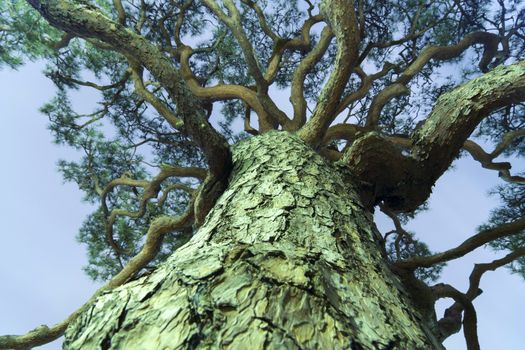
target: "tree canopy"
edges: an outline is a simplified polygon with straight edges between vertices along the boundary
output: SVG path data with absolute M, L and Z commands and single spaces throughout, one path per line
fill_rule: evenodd
M 486 245 L 504 254 L 501 259 L 474 266 L 468 290 L 463 293 L 447 285 L 436 285 L 436 294 L 454 298 L 457 302 L 448 309 L 442 323 L 457 319 L 480 293 L 479 284 L 483 272 L 506 265 L 512 272 L 525 276 L 525 174 L 512 171 L 509 160 L 525 155 L 525 9 L 519 0 L 430 1 L 418 0 L 373 1 L 327 0 L 320 1 L 284 0 L 199 0 L 116 0 L 36 1 L 11 0 L 0 3 L 0 69 L 18 68 L 27 60 L 45 60 L 45 74 L 56 84 L 56 96 L 41 108 L 56 143 L 82 151 L 81 160 L 59 162 L 59 169 L 65 180 L 77 183 L 86 201 L 99 207 L 83 223 L 77 239 L 88 247 L 89 263 L 84 270 L 94 280 L 109 281 L 105 288 L 111 288 L 153 268 L 190 239 L 227 185 L 232 160 L 230 146 L 243 139 L 275 130 L 293 132 L 329 161 L 349 167 L 359 183 L 362 200 L 369 211 L 380 210 L 393 220 L 395 228 L 380 239 L 393 267 L 412 271 L 429 285 L 436 281 L 443 264 Z M 494 191 L 502 204 L 479 226 L 479 232 L 457 247 L 435 254 L 417 236 L 402 227 L 423 209 L 437 179 L 461 156 L 473 157 L 485 169 L 496 171 L 503 181 Z M 96 110 L 78 113 L 70 94 L 87 89 L 97 90 L 100 99 Z M 463 324 L 469 345 L 477 342 L 468 322 Z M 457 332 L 457 321 L 449 333 Z

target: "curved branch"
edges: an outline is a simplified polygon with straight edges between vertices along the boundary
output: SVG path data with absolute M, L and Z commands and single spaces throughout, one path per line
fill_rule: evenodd
M 401 259 L 401 249 L 400 244 L 402 239 L 404 238 L 411 243 L 415 243 L 411 236 L 409 232 L 404 229 L 398 216 L 385 205 L 380 205 L 380 210 L 389 217 L 392 221 L 394 225 L 395 229 L 392 231 L 396 233 L 396 237 L 394 241 L 394 245 L 397 259 Z M 386 237 L 393 232 L 391 231 L 387 234 L 384 235 L 386 244 Z
M 126 13 L 121 1 L 122 0 L 113 0 L 113 4 L 116 11 L 117 12 L 118 20 L 119 23 L 124 26 L 126 25 Z
M 332 140 L 342 139 L 348 141 L 353 141 L 357 137 L 358 133 L 366 131 L 366 129 L 360 126 L 353 124 L 335 124 L 327 129 L 323 139 L 322 144 L 325 145 L 329 144 Z
M 438 60 L 446 60 L 454 58 L 458 56 L 469 47 L 476 44 L 483 44 L 485 48 L 482 58 L 478 64 L 482 72 L 488 72 L 488 65 L 496 54 L 499 41 L 499 37 L 495 34 L 484 32 L 475 32 L 467 35 L 456 45 L 446 46 L 433 46 L 425 48 L 415 60 L 408 66 L 394 83 L 383 90 L 373 98 L 367 117 L 367 126 L 377 126 L 380 115 L 383 108 L 391 99 L 404 94 L 408 94 L 409 90 L 406 85 L 416 74 L 420 72 L 431 59 Z
M 471 140 L 466 140 L 462 148 L 469 152 L 476 161 L 480 162 L 483 168 L 494 170 L 498 171 L 500 177 L 506 181 L 512 183 L 518 183 L 525 184 L 525 178 L 521 176 L 513 176 L 510 174 L 511 164 L 508 162 L 493 162 L 493 160 L 497 155 L 501 153 L 505 147 L 498 153 L 494 153 L 489 154 L 484 151 L 483 148 L 473 141 Z
M 340 136 L 356 138 L 345 152 L 348 156 L 341 159 L 344 165 L 352 167 L 352 171 L 363 184 L 364 202 L 374 205 L 382 200 L 395 212 L 405 212 L 414 210 L 428 198 L 435 183 L 457 156 L 468 137 L 482 120 L 492 112 L 504 106 L 517 103 L 525 99 L 525 60 L 506 67 L 500 66 L 490 72 L 440 96 L 432 111 L 419 129 L 408 139 L 401 137 L 385 137 L 377 133 L 362 133 L 358 135 L 352 127 L 335 126 L 328 140 L 342 130 L 347 130 Z M 403 153 L 402 149 L 410 149 L 410 154 Z M 375 185 L 369 187 L 372 178 Z M 365 126 L 365 132 L 370 129 Z
M 280 39 L 279 35 L 274 32 L 267 23 L 265 15 L 263 11 L 257 3 L 251 0 L 241 0 L 241 2 L 252 9 L 256 14 L 260 25 L 263 32 L 275 42 L 279 40 Z
M 340 102 L 336 112 L 334 113 L 337 115 L 339 114 L 352 103 L 366 96 L 366 95 L 372 86 L 372 84 L 374 81 L 383 77 L 392 69 L 397 66 L 389 62 L 386 62 L 381 70 L 371 75 L 366 75 L 361 69 L 356 67 L 356 72 L 361 75 L 361 85 L 358 90 L 353 92 L 347 96 Z
M 131 75 L 129 71 L 126 71 L 123 76 L 120 80 L 112 84 L 106 85 L 101 85 L 88 81 L 83 81 L 75 79 L 69 76 L 65 76 L 57 72 L 52 72 L 47 74 L 51 79 L 56 78 L 62 81 L 77 85 L 94 88 L 95 89 L 101 91 L 111 90 L 112 89 L 123 86 L 128 80 Z
M 520 129 L 518 130 L 510 131 L 503 135 L 501 142 L 500 142 L 490 154 L 490 157 L 493 159 L 500 155 L 510 144 L 512 142 L 516 139 L 518 138 L 525 137 L 525 129 Z
M 465 294 L 468 300 L 472 301 L 483 292 L 479 287 L 481 279 L 484 273 L 488 271 L 493 271 L 521 257 L 525 256 L 525 246 L 524 248 L 520 248 L 500 259 L 497 259 L 489 263 L 475 264 L 474 269 L 473 269 L 469 278 L 469 288 Z M 460 317 L 461 313 L 464 309 L 464 305 L 456 301 L 455 303 L 445 310 L 445 314 L 443 318 L 439 320 L 439 324 L 446 327 L 440 327 L 442 334 L 443 341 L 446 338 L 460 330 L 457 325 L 460 321 Z
M 446 284 L 439 284 L 431 287 L 436 299 L 447 297 L 454 299 L 457 303 L 461 304 L 464 310 L 463 328 L 467 347 L 468 350 L 480 350 L 480 347 L 477 332 L 477 317 L 476 312 L 471 300 L 467 296 L 451 286 Z
M 251 108 L 247 105 L 245 106 L 244 125 L 244 131 L 254 136 L 259 135 L 259 131 L 251 126 L 250 124 Z
M 239 99 L 243 101 L 255 111 L 259 117 L 260 123 L 263 126 L 268 124 L 271 118 L 257 97 L 257 93 L 253 90 L 245 86 L 229 84 L 220 84 L 213 86 L 203 87 L 199 82 L 191 70 L 189 61 L 194 51 L 190 46 L 184 45 L 178 48 L 180 58 L 181 70 L 181 74 L 190 89 L 195 96 L 208 101 L 219 101 L 235 99 Z
M 306 117 L 307 105 L 306 100 L 304 97 L 304 82 L 307 74 L 313 69 L 315 65 L 323 56 L 327 50 L 333 37 L 332 30 L 328 27 L 324 27 L 322 31 L 318 44 L 306 56 L 299 64 L 294 73 L 291 84 L 291 93 L 290 100 L 292 104 L 294 112 L 292 123 L 293 130 L 297 130 L 306 123 Z
M 254 50 L 243 29 L 239 12 L 233 0 L 224 0 L 224 3 L 230 14 L 225 14 L 215 0 L 203 0 L 203 3 L 228 27 L 232 32 L 240 46 L 250 74 L 255 80 L 258 90 L 266 92 L 268 87 L 267 83 L 259 67 L 260 65 L 256 57 Z
M 284 112 L 278 108 L 276 104 L 271 99 L 268 94 L 269 83 L 265 78 L 259 67 L 260 65 L 253 48 L 243 28 L 240 14 L 233 0 L 224 0 L 224 3 L 229 12 L 229 16 L 222 11 L 215 0 L 203 0 L 205 5 L 230 29 L 240 46 L 249 72 L 255 81 L 257 92 L 257 97 L 264 108 L 268 113 L 271 119 L 267 121 L 262 120 L 266 123 L 264 130 L 261 124 L 261 131 L 267 131 L 266 129 L 276 129 L 275 121 L 282 125 L 285 130 L 289 130 L 290 121 Z
M 148 69 L 151 73 L 163 86 L 176 104 L 178 113 L 184 122 L 184 131 L 202 151 L 207 161 L 209 173 L 203 185 L 205 189 L 209 184 L 213 184 L 215 191 L 200 191 L 205 196 L 198 196 L 198 201 L 203 201 L 207 204 L 198 203 L 198 207 L 207 208 L 214 204 L 221 192 L 220 190 L 225 188 L 232 165 L 231 151 L 227 140 L 208 122 L 205 108 L 192 92 L 178 70 L 173 64 L 170 58 L 166 57 L 158 47 L 151 43 L 144 37 L 129 30 L 105 16 L 97 8 L 87 4 L 74 3 L 67 1 L 50 1 L 28 0 L 29 4 L 35 8 L 52 26 L 83 38 L 96 38 L 108 45 L 115 51 L 119 52 L 131 61 L 136 62 Z M 197 217 L 203 217 L 208 213 L 203 211 Z
M 346 86 L 349 78 L 356 65 L 358 54 L 357 50 L 360 39 L 359 33 L 358 22 L 355 11 L 353 0 L 323 0 L 320 5 L 321 13 L 324 15 L 336 38 L 337 50 L 333 69 L 327 82 L 323 88 L 319 97 L 317 105 L 310 120 L 298 131 L 299 137 L 311 145 L 318 146 L 326 130 L 334 119 L 338 104 Z
M 138 95 L 139 95 L 152 106 L 153 106 L 158 113 L 173 127 L 178 130 L 182 130 L 184 124 L 182 120 L 176 116 L 174 112 L 171 111 L 165 103 L 164 103 L 145 87 L 144 82 L 142 76 L 143 72 L 143 68 L 136 64 L 131 63 L 132 78 L 134 83 L 135 89 Z
M 411 153 L 411 157 L 417 162 L 420 172 L 420 178 L 428 183 L 428 192 L 435 182 L 444 172 L 459 153 L 465 142 L 482 120 L 495 110 L 525 100 L 525 60 L 508 66 L 500 66 L 489 72 L 455 89 L 440 96 L 435 104 L 433 109 L 423 124 L 412 136 L 413 145 Z
M 274 48 L 264 77 L 269 84 L 273 83 L 274 80 L 277 75 L 283 55 L 286 50 L 300 50 L 306 53 L 310 48 L 311 41 L 310 30 L 313 25 L 322 21 L 324 16 L 318 15 L 309 18 L 305 21 L 298 36 L 292 39 L 285 39 L 279 38 L 278 40 L 274 40 Z
M 113 234 L 113 226 L 118 216 L 126 216 L 132 218 L 139 218 L 144 216 L 146 212 L 146 206 L 150 199 L 156 198 L 161 189 L 160 184 L 169 177 L 193 177 L 204 180 L 206 176 L 206 170 L 198 168 L 186 168 L 163 165 L 159 174 L 150 181 L 132 179 L 124 175 L 117 179 L 111 181 L 104 189 L 101 195 L 101 207 L 106 218 L 106 237 L 112 248 L 119 254 L 130 254 L 121 248 L 115 240 Z M 142 187 L 144 191 L 139 203 L 139 208 L 136 212 L 123 209 L 114 209 L 110 211 L 107 206 L 107 196 L 116 186 L 121 186 Z
M 190 196 L 194 196 L 196 190 L 183 184 L 176 183 L 168 186 L 164 189 L 162 195 L 159 199 L 158 202 L 158 206 L 162 208 L 164 204 L 168 197 L 169 193 L 176 190 L 181 190 L 187 192 Z
M 499 238 L 519 233 L 525 229 L 525 216 L 515 221 L 497 226 L 497 227 L 484 230 L 466 240 L 458 246 L 443 252 L 428 256 L 421 256 L 402 261 L 396 262 L 395 265 L 400 268 L 407 269 L 414 269 L 418 267 L 429 267 L 435 264 L 448 261 L 459 258 L 488 243 Z
M 466 295 L 471 299 L 477 296 L 481 279 L 484 273 L 488 271 L 493 271 L 500 267 L 510 263 L 519 258 L 525 256 L 525 247 L 516 249 L 516 250 L 508 254 L 504 257 L 500 259 L 497 259 L 489 263 L 476 264 L 469 278 L 470 285 Z

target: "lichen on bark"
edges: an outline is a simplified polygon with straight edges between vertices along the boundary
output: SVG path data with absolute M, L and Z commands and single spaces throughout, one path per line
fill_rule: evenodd
M 152 273 L 102 295 L 93 306 L 67 329 L 64 349 L 240 349 L 248 344 L 255 349 L 443 349 L 432 331 L 435 326 L 419 311 L 397 278 L 388 268 L 377 241 L 378 235 L 369 215 L 364 209 L 355 190 L 337 168 L 329 164 L 298 138 L 285 132 L 272 132 L 240 142 L 233 150 L 234 166 L 228 188 L 220 198 L 195 236 Z

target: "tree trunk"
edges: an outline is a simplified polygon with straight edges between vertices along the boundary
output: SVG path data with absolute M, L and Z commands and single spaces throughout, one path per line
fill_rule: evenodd
M 272 132 L 243 141 L 234 147 L 234 166 L 229 185 L 193 239 L 153 272 L 99 297 L 95 304 L 66 330 L 64 349 L 384 349 L 444 349 L 437 339 L 434 311 L 423 311 L 421 300 L 416 300 L 389 269 L 379 244 L 379 235 L 369 214 L 364 209 L 345 171 L 329 164 L 296 137 L 284 132 Z

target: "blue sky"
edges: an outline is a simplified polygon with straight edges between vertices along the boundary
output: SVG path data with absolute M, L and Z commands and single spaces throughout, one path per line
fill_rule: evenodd
M 2 224 L 0 231 L 0 281 L 0 334 L 21 334 L 41 324 L 51 325 L 61 321 L 83 303 L 98 287 L 80 270 L 86 263 L 86 250 L 74 240 L 80 224 L 92 208 L 81 202 L 81 194 L 74 184 L 64 184 L 56 168 L 56 162 L 61 158 L 74 159 L 76 153 L 52 144 L 45 117 L 37 112 L 38 108 L 53 96 L 54 88 L 41 73 L 42 64 L 29 64 L 17 71 L 0 70 L 0 119 L 3 131 L 0 140 L 0 162 L 3 166 L 0 177 L 3 199 L 0 203 L 0 220 Z M 496 173 L 484 170 L 474 161 L 463 159 L 457 162 L 455 170 L 449 172 L 438 182 L 431 200 L 431 210 L 420 215 L 408 228 L 422 236 L 434 251 L 444 250 L 456 245 L 475 232 L 475 228 L 486 218 L 496 200 L 487 196 L 488 190 L 499 181 Z M 525 281 L 500 270 L 485 274 L 480 287 L 485 291 L 475 302 L 478 313 L 479 338 L 483 349 L 522 350 L 525 343 L 525 329 L 523 317 L 525 313 Z M 465 290 L 473 263 L 491 261 L 497 256 L 485 250 L 450 264 L 443 274 L 443 281 Z M 461 333 L 450 338 L 445 344 L 449 350 L 465 350 L 464 338 Z M 80 107 L 87 108 L 93 105 L 92 95 L 78 95 L 75 100 Z M 59 341 L 38 349 L 60 349 Z M 381 218 L 378 223 L 381 228 L 389 227 L 390 223 Z

